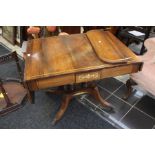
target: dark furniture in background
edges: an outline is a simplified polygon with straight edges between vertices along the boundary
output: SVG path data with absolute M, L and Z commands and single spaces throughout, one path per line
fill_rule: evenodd
M 33 37 L 28 35 L 27 30 L 30 27 L 28 26 L 18 26 L 20 27 L 15 26 L 3 26 L 6 27 L 3 29 L 6 29 L 8 27 L 9 27 L 14 30 L 13 33 L 11 33 L 12 38 L 10 39 L 8 38 L 10 37 L 3 37 L 6 38 L 7 40 L 13 40 L 10 42 L 14 45 L 17 45 L 21 47 L 23 42 L 28 40 Z M 45 30 L 45 26 L 40 26 L 41 30 L 40 34 L 39 35 L 40 37 L 44 37 L 47 36 L 45 37 L 49 36 L 47 37 L 54 35 L 58 35 L 58 31 L 60 30 L 61 32 L 65 32 L 69 34 L 76 34 L 81 33 L 81 26 L 57 26 L 57 27 L 56 31 L 51 33 L 52 32 L 43 31 Z M 114 35 L 116 32 L 118 27 L 102 26 L 83 26 L 84 32 L 86 32 L 90 30 L 97 29 L 109 29 L 109 31 L 111 31 Z M 16 40 L 17 38 L 18 35 L 18 41 Z
M 16 64 L 17 69 L 19 74 L 19 79 L 12 78 L 2 79 L 0 77 L 0 116 L 4 115 L 10 112 L 14 111 L 23 106 L 24 102 L 24 100 L 27 94 L 27 90 L 25 89 L 23 85 L 22 72 L 20 67 L 18 58 L 16 52 L 14 52 L 1 56 L 0 57 L 0 62 L 1 66 L 2 64 L 14 61 Z
M 28 26 L 21 26 L 21 34 L 22 42 L 25 41 L 27 41 L 28 37 L 27 34 L 27 30 Z
M 95 29 L 105 29 L 110 27 L 106 26 L 83 26 L 84 32 L 85 33 L 88 31 Z
M 90 30 L 99 29 L 109 30 L 109 31 L 115 35 L 117 32 L 119 27 L 117 26 L 83 26 L 84 32 L 85 33 Z
M 81 27 L 79 26 L 60 26 L 61 32 L 65 32 L 69 34 L 76 34 L 81 32 Z
M 142 55 L 145 51 L 144 42 L 149 36 L 151 30 L 151 26 L 120 26 L 118 29 L 116 36 L 128 46 L 132 43 L 134 42 L 138 43 L 142 42 L 142 47 L 141 45 L 140 53 L 138 54 Z M 135 31 L 143 33 L 145 35 L 137 36 L 133 34 L 129 33 L 129 31 Z

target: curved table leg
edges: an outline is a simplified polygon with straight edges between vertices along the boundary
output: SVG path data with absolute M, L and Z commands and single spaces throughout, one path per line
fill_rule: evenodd
M 104 100 L 101 96 L 97 86 L 93 87 L 95 88 L 90 88 L 89 93 L 90 94 L 98 101 L 100 102 L 107 112 L 108 111 L 113 111 L 113 107 L 111 107 L 109 103 Z
M 61 106 L 60 107 L 57 113 L 56 113 L 55 117 L 52 122 L 52 125 L 54 125 L 60 120 L 67 109 L 71 99 L 72 99 L 72 96 L 70 95 L 65 95 L 62 100 Z

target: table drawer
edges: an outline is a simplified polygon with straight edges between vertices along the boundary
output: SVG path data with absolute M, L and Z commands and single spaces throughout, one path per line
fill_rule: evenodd
M 76 74 L 76 83 L 86 82 L 100 79 L 101 75 L 100 77 L 100 71 L 92 71 L 94 72 L 90 71 L 92 72 L 80 73 Z
M 73 75 L 62 75 L 64 76 L 59 76 L 48 78 L 37 80 L 37 85 L 38 89 L 42 89 L 52 87 L 64 85 L 69 84 L 75 83 L 75 76 Z
M 140 64 L 130 64 L 132 65 L 122 66 L 118 66 L 111 68 L 106 68 L 101 71 L 101 78 L 112 77 L 118 76 L 126 74 L 134 73 L 140 70 Z

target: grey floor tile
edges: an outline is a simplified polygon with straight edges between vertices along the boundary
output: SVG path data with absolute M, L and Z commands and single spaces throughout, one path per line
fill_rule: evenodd
M 123 98 L 125 94 L 127 91 L 127 89 L 125 85 L 123 85 L 113 94 L 115 95 L 122 99 L 126 102 L 127 102 L 131 105 L 133 105 L 141 99 L 136 93 L 138 91 L 135 90 L 134 89 L 128 99 L 124 100 Z
M 114 110 L 114 112 L 110 113 L 112 112 L 109 112 L 110 116 L 116 119 L 116 120 L 120 120 L 129 110 L 129 109 L 132 107 L 123 101 L 119 99 L 112 95 L 111 97 L 106 100 L 109 104 L 110 102 L 111 107 L 112 106 Z M 103 108 L 103 111 L 104 109 L 101 105 L 101 108 Z
M 114 78 L 105 78 L 107 79 L 100 80 L 98 83 L 98 85 L 106 89 L 111 92 L 113 92 L 120 87 L 123 83 Z
M 134 108 L 132 108 L 130 112 L 129 110 L 129 113 L 120 121 L 127 127 L 133 129 L 149 129 L 153 128 L 153 126 L 155 123 L 154 119 L 151 118 L 146 115 L 138 110 Z
M 149 115 L 155 118 L 155 100 L 152 98 L 148 96 L 144 96 L 136 105 L 136 107 Z

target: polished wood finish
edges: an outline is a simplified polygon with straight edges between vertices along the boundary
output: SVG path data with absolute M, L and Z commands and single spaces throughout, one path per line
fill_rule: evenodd
M 28 43 L 26 58 L 25 63 L 25 73 L 24 77 L 25 81 L 29 82 L 33 81 L 37 85 L 39 84 L 42 88 L 42 83 L 46 84 L 44 80 L 47 80 L 47 83 L 51 82 L 50 86 L 54 86 L 63 85 L 63 81 L 59 80 L 59 79 L 64 78 L 68 79 L 69 76 L 71 80 L 64 80 L 64 84 L 76 83 L 80 73 L 82 75 L 87 72 L 89 77 L 89 71 L 95 71 L 99 72 L 101 78 L 104 71 L 110 69 L 115 68 L 116 72 L 111 74 L 113 76 L 118 75 L 118 70 L 119 70 L 119 74 L 124 74 L 124 71 L 122 71 L 128 69 L 122 66 L 129 66 L 130 70 L 125 73 L 132 73 L 133 71 L 137 72 L 142 64 L 138 59 L 135 54 L 123 44 L 114 36 L 110 32 L 97 30 L 95 32 L 94 30 L 84 34 L 77 34 L 66 36 L 59 36 L 30 40 Z M 119 62 L 120 59 L 125 60 L 123 63 Z M 55 84 L 57 80 L 61 82 L 56 84 Z M 97 44 L 100 39 L 101 43 Z M 105 59 L 111 62 L 104 61 L 104 59 Z M 130 57 L 130 60 L 126 59 Z M 115 61 L 119 61 L 116 63 L 115 65 Z M 88 81 L 88 78 L 85 79 Z M 116 69 L 120 67 L 120 69 Z
M 86 82 L 98 80 L 103 78 L 112 77 L 116 76 L 130 73 L 137 72 L 141 69 L 142 64 L 133 52 L 129 49 L 115 37 L 112 33 L 108 31 L 98 30 L 93 30 L 83 34 L 78 34 L 58 36 L 51 37 L 45 38 L 35 39 L 28 41 L 27 51 L 26 51 L 24 79 L 31 93 L 36 90 L 44 89 L 55 86 L 71 85 L 72 87 L 67 91 L 58 91 L 64 94 L 64 96 L 61 107 L 54 120 L 54 123 L 62 117 L 67 108 L 72 97 L 83 92 L 92 94 L 97 100 L 101 102 L 103 106 L 111 108 L 101 97 L 96 86 L 93 87 L 89 86 L 86 88 L 80 87 L 80 89 L 72 89 L 75 85 L 79 85 Z M 57 94 L 59 92 L 53 92 Z
M 108 31 L 97 30 L 94 30 L 87 32 L 87 35 L 98 57 L 103 61 L 109 63 L 120 63 L 129 62 L 130 60 L 131 59 L 136 60 L 136 56 L 132 53 L 130 49 L 123 45 L 123 43 L 116 38 L 113 34 Z
M 104 64 L 96 57 L 96 55 L 88 41 L 88 39 L 85 34 L 76 34 L 74 35 L 59 36 L 40 39 L 35 39 L 28 42 L 28 44 L 27 55 L 25 63 L 26 63 L 25 74 L 25 80 L 29 80 L 36 79 L 44 77 L 55 76 L 73 73 L 95 69 L 99 68 L 99 67 Z M 29 57 L 28 55 L 29 53 L 30 55 Z

